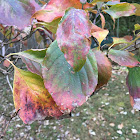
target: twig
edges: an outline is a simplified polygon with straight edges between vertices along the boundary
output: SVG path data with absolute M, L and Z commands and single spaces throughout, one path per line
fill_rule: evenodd
M 12 93 L 13 91 L 13 89 L 9 79 L 9 77 L 10 76 L 6 75 L 6 79 L 9 86 L 11 90 Z

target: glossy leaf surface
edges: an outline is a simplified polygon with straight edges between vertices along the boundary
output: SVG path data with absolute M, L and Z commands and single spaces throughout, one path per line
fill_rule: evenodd
M 14 86 L 13 90 L 14 102 L 16 110 L 17 111 L 19 110 L 18 114 L 25 124 L 31 124 L 33 121 L 38 120 L 42 120 L 46 118 L 44 117 L 58 117 L 62 115 L 62 114 L 55 103 L 53 99 L 46 89 L 45 89 L 43 81 L 40 76 L 37 75 L 30 72 L 24 71 L 15 67 L 14 80 Z
M 90 47 L 90 43 L 88 39 L 91 35 L 90 32 L 91 24 L 89 20 L 86 12 L 82 10 L 72 8 L 67 11 L 66 11 L 65 15 L 62 19 L 58 27 L 58 29 L 56 35 L 57 35 L 56 39 L 59 47 L 64 54 L 65 57 L 68 63 L 72 66 L 75 71 L 79 71 L 82 68 L 86 61 L 86 55 L 88 54 Z
M 17 53 L 16 54 L 20 56 L 21 56 L 22 60 L 26 65 L 28 69 L 28 70 L 41 76 L 42 76 L 41 64 L 44 58 L 46 53 L 46 49 L 42 50 L 29 50 Z
M 93 51 L 95 55 L 97 63 L 98 69 L 98 83 L 96 89 L 97 89 L 108 83 L 109 79 L 111 78 L 112 70 L 112 66 L 110 62 L 103 52 L 102 52 L 98 50 L 93 49 Z
M 138 62 L 137 59 L 134 58 L 132 53 L 126 52 L 128 51 L 115 50 L 111 49 L 108 54 L 109 58 L 113 61 L 117 63 L 122 66 L 126 66 L 132 68 L 130 67 L 134 67 L 139 64 L 139 60 Z
M 93 24 L 92 23 L 92 27 L 91 32 L 92 36 L 96 38 L 98 40 L 99 44 L 99 47 L 101 43 L 105 38 L 108 34 L 109 32 L 109 31 L 101 28 Z
M 130 99 L 132 107 L 135 109 L 136 109 L 140 110 L 140 67 L 136 67 L 132 68 L 129 68 L 129 72 L 127 77 L 126 79 L 126 83 L 129 90 L 130 95 Z
M 30 25 L 30 19 L 33 14 L 38 10 L 40 9 L 40 6 L 33 0 L 12 0 L 14 1 L 10 0 L 0 0 L 0 23 L 5 24 L 3 25 L 13 26 L 15 25 L 16 26 L 20 29 L 21 29 L 29 25 Z
M 120 4 L 112 5 L 109 9 L 105 10 L 104 11 L 110 15 L 111 15 L 111 17 L 115 19 L 119 18 L 123 16 L 130 16 L 135 14 L 135 8 L 136 10 L 135 6 L 129 3 L 118 3 Z
M 79 72 L 74 72 L 72 68 L 68 62 L 66 60 L 63 53 L 61 51 L 58 46 L 57 41 L 54 41 L 47 50 L 45 59 L 44 59 L 42 71 L 44 81 L 46 89 L 47 89 L 52 96 L 57 105 L 59 106 L 60 110 L 66 113 L 71 111 L 73 109 L 78 106 L 81 106 L 91 94 L 92 94 L 96 87 L 98 80 L 98 73 L 96 60 L 93 52 L 91 50 L 87 56 L 86 62 L 85 64 Z
M 64 14 L 65 12 L 69 7 L 73 7 L 77 9 L 82 9 L 82 3 L 81 5 L 80 0 L 62 0 L 64 1 L 60 0 L 50 0 L 49 3 L 40 10 L 36 12 L 33 16 L 33 18 L 35 18 L 40 21 L 48 22 L 52 22 L 54 19 L 61 18 Z M 87 8 L 89 4 L 88 3 L 84 5 Z

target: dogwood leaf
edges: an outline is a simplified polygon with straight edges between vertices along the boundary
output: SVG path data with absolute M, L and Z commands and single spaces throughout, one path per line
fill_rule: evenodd
M 129 3 L 120 3 L 118 4 L 112 5 L 109 9 L 105 10 L 102 10 L 107 13 L 108 13 L 111 17 L 115 19 L 119 18 L 123 16 L 130 16 L 135 14 L 135 8 L 136 10 L 135 6 Z
M 56 39 L 59 47 L 64 54 L 65 57 L 68 63 L 72 66 L 75 71 L 79 71 L 82 68 L 86 61 L 86 55 L 88 54 L 90 47 L 90 43 L 88 39 L 91 35 L 90 34 L 90 27 L 91 23 L 90 23 L 86 12 L 82 10 L 72 8 L 67 11 L 66 11 L 65 15 L 62 19 L 58 27 L 58 29 L 56 35 L 57 35 Z
M 116 50 L 111 49 L 108 54 L 109 58 L 113 61 L 117 63 L 122 66 L 126 66 L 132 68 L 130 67 L 134 67 L 138 65 L 139 63 L 139 61 L 133 57 L 133 54 L 126 51 Z
M 92 94 L 96 87 L 98 79 L 98 71 L 97 66 L 96 59 L 93 52 L 91 51 L 88 53 L 85 65 L 82 68 L 79 72 L 74 72 L 73 68 L 70 65 L 66 60 L 63 53 L 61 51 L 58 46 L 57 41 L 54 41 L 50 46 L 47 51 L 43 63 L 42 73 L 44 81 L 44 83 L 46 88 L 52 96 L 54 100 L 59 107 L 62 112 L 68 113 L 77 106 L 81 106 L 91 94 Z
M 14 75 L 14 86 L 13 88 L 14 104 L 17 111 L 19 110 L 18 114 L 25 124 L 31 124 L 33 121 L 38 120 L 42 120 L 46 118 L 44 117 L 55 117 L 57 118 L 61 116 L 62 114 L 58 107 L 51 96 L 47 90 L 48 89 L 45 89 L 43 81 L 41 77 L 37 75 L 30 72 L 24 71 L 14 66 L 15 70 Z
M 98 83 L 96 89 L 97 89 L 104 85 L 108 83 L 108 82 L 111 77 L 112 71 L 112 67 L 110 62 L 103 52 L 102 52 L 98 50 L 93 49 L 93 51 L 95 55 L 97 63 L 98 69 Z
M 0 0 L 0 23 L 1 23 L 5 25 L 12 26 L 16 26 L 20 29 L 22 29 L 27 26 L 30 25 L 30 19 L 31 17 L 36 11 L 40 9 L 40 6 L 33 0 L 11 0 L 13 1 L 9 0 Z

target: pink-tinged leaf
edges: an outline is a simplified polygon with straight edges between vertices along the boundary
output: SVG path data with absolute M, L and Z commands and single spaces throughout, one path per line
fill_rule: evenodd
M 133 68 L 129 68 L 129 72 L 127 77 L 126 79 L 126 83 L 129 90 L 130 96 L 130 101 L 133 108 L 136 109 L 140 110 L 140 67 L 135 67 Z
M 20 29 L 22 29 L 27 26 L 30 25 L 30 19 L 33 14 L 38 10 L 40 9 L 40 6 L 33 0 L 13 0 L 15 1 L 9 0 L 0 0 L 0 23 L 4 24 L 5 25 L 12 26 L 16 26 Z
M 65 57 L 68 63 L 72 66 L 75 71 L 79 71 L 82 68 L 86 61 L 86 55 L 88 54 L 90 47 L 90 41 L 87 39 L 91 36 L 90 32 L 91 28 L 91 24 L 88 18 L 87 13 L 83 10 L 71 8 L 67 11 L 66 11 L 65 15 L 62 19 L 58 27 L 56 35 L 57 35 L 56 39 L 59 47 L 64 54 Z
M 82 3 L 81 5 L 80 0 L 62 0 L 64 1 L 60 0 L 50 0 L 48 4 L 45 5 L 47 6 L 43 6 L 43 8 L 35 13 L 33 16 L 33 18 L 35 18 L 40 21 L 48 22 L 49 23 L 58 18 L 60 18 L 64 15 L 66 10 L 71 7 L 73 7 L 77 9 L 82 9 Z M 86 3 L 84 6 L 85 8 L 90 7 L 90 4 Z
M 96 38 L 98 40 L 99 44 L 100 47 L 101 42 L 105 39 L 109 32 L 109 31 L 101 28 L 93 24 L 92 23 L 92 27 L 91 32 L 92 36 Z
M 96 89 L 97 89 L 108 83 L 109 79 L 111 78 L 112 70 L 112 66 L 110 62 L 103 52 L 102 52 L 98 50 L 93 49 L 93 51 L 95 55 L 97 63 L 98 69 L 98 83 Z
M 44 86 L 43 79 L 39 76 L 30 72 L 24 71 L 14 66 L 15 70 L 14 77 L 14 89 L 13 87 L 14 104 L 17 112 L 19 110 L 18 114 L 19 116 L 25 124 L 30 124 L 36 120 L 42 120 L 46 118 L 47 117 L 54 117 L 58 118 L 63 115 L 56 104 L 51 96 L 47 90 Z
M 74 72 L 72 68 L 66 60 L 63 53 L 61 51 L 58 46 L 57 41 L 54 41 L 50 46 L 47 51 L 46 53 L 46 57 L 44 59 L 42 71 L 44 82 L 46 88 L 52 96 L 54 100 L 59 107 L 61 111 L 65 113 L 69 112 L 75 108 L 75 107 L 80 106 L 83 104 L 94 91 L 97 85 L 98 77 L 98 71 L 97 66 L 96 59 L 93 52 L 89 50 L 89 54 L 87 56 L 86 62 L 85 64 L 79 72 Z
M 131 68 L 137 66 L 139 63 L 139 61 L 133 57 L 133 54 L 128 52 L 128 51 L 115 50 L 111 49 L 108 54 L 109 58 L 113 61 L 117 63 L 122 66 L 130 67 Z
M 136 10 L 135 6 L 129 3 L 120 3 L 118 4 L 112 5 L 109 9 L 105 10 L 102 10 L 107 13 L 111 16 L 111 17 L 115 19 L 119 18 L 123 16 L 130 16 L 135 14 L 135 10 Z
M 39 50 L 35 49 L 37 50 L 29 50 L 17 53 L 15 53 L 15 54 L 20 56 L 22 59 L 22 60 L 26 65 L 28 69 L 28 70 L 41 76 L 42 76 L 41 64 L 44 58 L 46 53 L 46 49 Z
M 132 3 L 136 8 L 135 14 L 136 16 L 140 16 L 140 4 L 136 3 Z
M 115 45 L 128 43 L 134 38 L 131 36 L 125 36 L 120 38 L 116 37 L 111 37 L 113 38 L 113 42 L 112 46 L 117 46 Z

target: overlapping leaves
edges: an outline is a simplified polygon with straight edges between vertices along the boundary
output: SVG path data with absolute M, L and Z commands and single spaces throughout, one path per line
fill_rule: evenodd
M 36 87 L 36 83 L 40 82 L 40 86 L 44 87 L 45 83 L 45 87 L 48 91 L 55 102 L 59 109 L 62 113 L 68 113 L 76 107 L 82 105 L 93 92 L 95 89 L 97 85 L 98 79 L 98 70 L 97 66 L 96 59 L 93 52 L 91 51 L 88 53 L 86 62 L 82 68 L 79 72 L 74 72 L 73 68 L 70 65 L 66 60 L 63 53 L 61 51 L 58 46 L 57 41 L 54 41 L 47 50 L 46 54 L 44 59 L 44 54 L 45 50 L 40 51 L 36 50 L 31 50 L 18 53 L 16 55 L 20 55 L 27 66 L 28 70 L 32 71 L 34 73 L 40 74 L 42 75 L 43 79 L 40 77 L 34 74 L 27 72 L 27 74 L 16 68 L 15 69 L 15 81 L 19 81 L 18 82 L 14 82 L 14 87 L 17 88 L 21 89 L 21 93 L 20 90 L 14 90 L 14 94 L 21 97 L 25 98 L 26 94 L 24 95 L 22 92 L 22 88 L 28 86 L 29 88 L 26 88 L 26 92 L 24 90 L 24 94 L 25 93 L 29 92 L 30 94 L 30 82 L 34 81 L 35 83 L 31 85 L 38 90 L 41 91 L 40 88 L 42 87 Z M 38 80 L 37 82 L 37 78 L 33 80 L 31 79 L 30 75 L 33 76 L 38 77 L 39 81 Z M 31 99 L 34 103 L 35 105 L 38 101 L 39 103 L 40 98 L 37 99 L 35 101 Z M 32 117 L 29 122 L 33 121 L 37 119 Z M 20 115 L 21 119 L 25 122 L 24 118 Z M 41 79 L 44 80 L 44 85 L 41 81 Z M 23 114 L 24 114 L 28 111 L 24 110 Z M 26 84 L 25 83 L 29 82 L 29 84 L 24 85 Z M 20 85 L 19 87 L 19 83 L 24 83 Z M 20 100 L 21 105 L 22 104 L 22 100 Z M 40 69 L 42 72 L 40 73 Z M 55 115 L 51 115 L 54 116 L 55 118 Z

